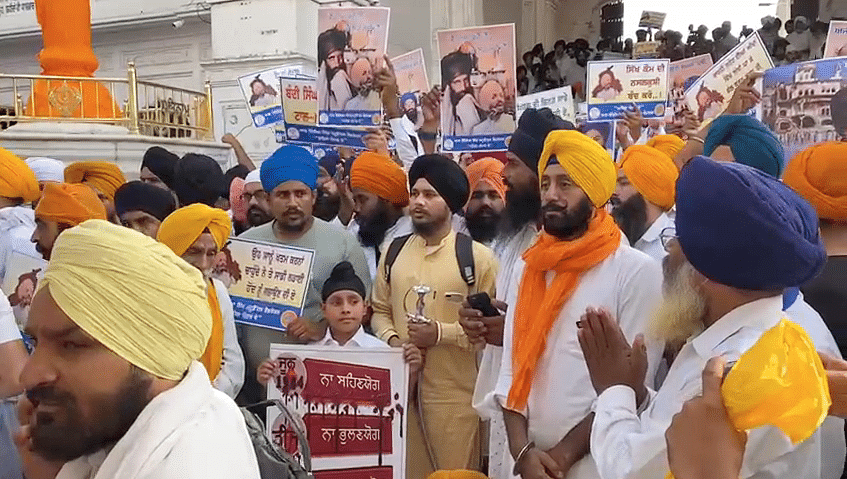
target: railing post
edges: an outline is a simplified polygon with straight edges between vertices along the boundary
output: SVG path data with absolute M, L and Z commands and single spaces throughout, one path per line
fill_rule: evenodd
M 126 114 L 129 120 L 129 128 L 130 134 L 138 135 L 140 132 L 138 104 L 138 93 L 137 72 L 134 62 L 129 62 L 127 67 L 128 77 L 128 96 Z
M 206 139 L 210 141 L 215 141 L 214 132 L 213 107 L 212 100 L 212 88 L 210 80 L 207 79 L 204 84 L 205 98 L 205 111 L 207 124 L 206 125 Z
M 15 114 L 14 116 L 18 117 L 22 117 L 26 116 L 26 112 L 24 110 L 23 104 L 23 100 L 21 94 L 18 93 L 15 98 Z

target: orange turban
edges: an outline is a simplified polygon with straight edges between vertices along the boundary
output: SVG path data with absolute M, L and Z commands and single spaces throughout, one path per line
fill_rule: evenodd
M 225 211 L 199 203 L 195 203 L 177 210 L 171 214 L 161 223 L 157 237 L 160 242 L 171 248 L 177 256 L 182 256 L 207 228 L 214 238 L 215 242 L 219 249 L 223 248 L 230 235 L 232 227 L 231 220 Z
M 102 161 L 90 161 L 73 163 L 64 170 L 65 182 L 70 183 L 81 183 L 89 185 L 108 197 L 110 200 L 114 200 L 114 195 L 118 188 L 127 181 L 118 166 L 113 163 Z
M 466 172 L 469 181 L 471 193 L 475 190 L 480 181 L 485 181 L 498 192 L 499 196 L 505 201 L 506 188 L 503 180 L 502 173 L 505 165 L 502 161 L 487 157 L 473 162 L 467 167 Z
M 98 197 L 95 191 L 83 184 L 54 183 L 46 183 L 40 202 L 35 210 L 35 217 L 44 220 L 75 226 L 91 219 L 107 220 L 107 213 L 103 204 Z
M 783 178 L 784 183 L 793 189 L 801 196 L 814 206 L 820 218 L 834 220 L 847 220 L 847 142 L 829 142 L 813 146 L 797 154 L 787 166 Z
M 673 159 L 674 159 L 684 146 L 686 144 L 682 139 L 675 135 L 658 135 L 648 141 L 646 145 L 657 149 Z
M 409 205 L 409 194 L 406 185 L 407 181 L 406 172 L 389 158 L 367 150 L 354 160 L 351 170 L 351 188 L 360 188 L 372 193 L 396 206 L 403 207 Z
M 640 194 L 649 202 L 665 210 L 669 210 L 675 204 L 675 189 L 679 171 L 671 158 L 658 149 L 649 146 L 638 145 L 627 148 L 620 163 L 621 167 L 629 180 Z
M 21 159 L 7 150 L 0 148 L 0 196 L 12 199 L 19 198 L 28 203 L 38 200 L 40 194 L 39 185 L 33 172 L 29 166 Z

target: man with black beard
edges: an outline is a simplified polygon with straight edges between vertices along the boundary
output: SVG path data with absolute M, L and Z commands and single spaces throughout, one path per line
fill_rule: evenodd
M 476 241 L 490 247 L 499 231 L 502 215 L 505 208 L 506 190 L 502 174 L 504 163 L 494 158 L 484 158 L 474 162 L 466 168 L 466 172 L 471 188 L 471 196 L 465 208 L 465 224 L 472 238 Z
M 473 127 L 479 124 L 482 120 L 482 114 L 473 97 L 473 90 L 470 84 L 470 76 L 473 69 L 473 59 L 471 55 L 456 51 L 445 56 L 441 61 L 442 84 L 443 98 L 441 104 L 441 116 L 446 130 L 442 133 L 446 136 L 466 136 L 471 134 Z
M 242 199 L 247 207 L 247 221 L 250 228 L 263 225 L 269 222 L 273 219 L 270 208 L 269 201 L 269 196 L 262 186 L 259 169 L 255 169 L 249 173 L 245 179 L 244 190 L 242 194 Z
M 314 216 L 330 223 L 341 222 L 337 219 L 341 208 L 341 195 L 336 182 L 333 177 L 324 166 L 319 166 L 319 171 L 317 187 L 317 196 L 315 202 L 313 213 Z
M 317 85 L 320 104 L 320 110 L 328 110 L 333 111 L 344 110 L 347 103 L 354 95 L 344 59 L 344 51 L 348 44 L 350 34 L 335 27 L 322 32 L 318 37 L 318 74 Z

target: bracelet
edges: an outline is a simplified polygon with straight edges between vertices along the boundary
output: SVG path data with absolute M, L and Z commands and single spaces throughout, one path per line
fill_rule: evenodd
M 687 139 L 689 139 L 689 141 L 694 141 L 700 143 L 701 145 L 705 145 L 705 143 L 704 139 L 703 139 L 698 136 L 691 136 Z
M 417 133 L 418 137 L 421 141 L 435 141 L 437 138 L 437 133 L 432 132 L 428 132 L 421 130 L 420 129 Z
M 534 441 L 529 441 L 522 449 L 519 453 L 515 459 L 515 465 L 512 472 L 514 476 L 520 476 L 520 471 L 519 467 L 522 460 L 531 449 L 535 447 Z

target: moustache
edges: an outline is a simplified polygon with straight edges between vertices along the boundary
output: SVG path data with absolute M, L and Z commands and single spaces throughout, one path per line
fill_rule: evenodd
M 567 209 L 558 205 L 550 204 L 542 206 L 542 214 L 552 213 L 556 213 L 567 214 Z
M 54 405 L 63 405 L 72 404 L 74 400 L 73 396 L 66 392 L 59 390 L 52 386 L 35 386 L 37 387 L 27 390 L 25 394 L 27 398 L 32 404 L 35 407 L 42 403 Z

